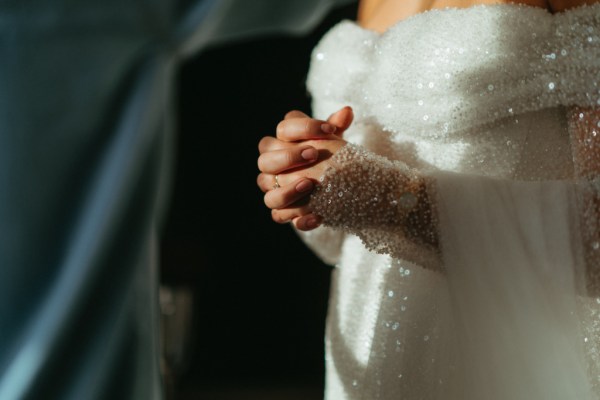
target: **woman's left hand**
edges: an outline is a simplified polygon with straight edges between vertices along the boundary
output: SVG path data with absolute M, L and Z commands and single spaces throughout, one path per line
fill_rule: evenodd
M 292 222 L 297 229 L 305 231 L 316 228 L 321 222 L 320 217 L 311 213 L 307 205 L 309 196 L 318 180 L 328 166 L 328 159 L 346 143 L 340 136 L 352 121 L 352 109 L 345 107 L 325 121 L 314 119 L 298 111 L 293 111 L 287 114 L 277 127 L 277 137 L 268 136 L 263 138 L 259 144 L 260 155 L 258 161 L 258 167 L 261 172 L 258 176 L 257 184 L 265 194 L 264 199 L 266 206 L 271 209 L 272 218 L 275 222 L 282 223 Z

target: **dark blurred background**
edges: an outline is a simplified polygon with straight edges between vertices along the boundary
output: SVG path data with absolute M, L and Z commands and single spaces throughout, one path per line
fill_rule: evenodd
M 274 134 L 275 126 L 290 109 L 299 109 L 310 113 L 310 102 L 305 85 L 311 50 L 326 31 L 342 19 L 356 17 L 356 4 L 333 10 L 314 30 L 303 36 L 268 36 L 207 50 L 185 63 L 179 73 L 177 159 L 171 199 L 162 241 L 161 296 L 163 339 L 163 367 L 169 399 L 235 400 L 254 399 L 321 399 L 324 385 L 324 330 L 331 268 L 320 262 L 303 244 L 289 225 L 277 225 L 271 221 L 269 210 L 263 205 L 262 194 L 256 185 L 258 142 L 262 136 Z

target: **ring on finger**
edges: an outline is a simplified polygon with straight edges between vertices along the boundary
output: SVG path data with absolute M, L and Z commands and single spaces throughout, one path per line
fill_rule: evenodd
M 278 175 L 277 173 L 274 177 L 275 183 L 273 187 L 273 189 L 277 189 L 281 187 L 281 186 L 278 179 Z

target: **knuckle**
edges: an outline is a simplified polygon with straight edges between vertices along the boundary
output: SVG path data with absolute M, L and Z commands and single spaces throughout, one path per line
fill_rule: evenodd
M 281 212 L 277 210 L 272 210 L 271 212 L 271 216 L 274 222 L 281 224 L 286 223 L 287 221 L 283 216 Z
M 306 118 L 305 124 L 304 127 L 304 133 L 306 134 L 310 134 L 311 132 L 312 121 L 314 121 L 310 118 Z
M 277 124 L 276 128 L 276 132 L 277 138 L 280 138 L 284 136 L 285 135 L 286 127 L 286 121 L 281 121 Z
M 268 147 L 268 143 L 270 139 L 267 135 L 266 137 L 263 137 L 259 142 L 258 147 L 260 152 L 262 153 Z
M 292 118 L 292 117 L 298 113 L 298 110 L 292 110 L 288 112 L 287 112 L 284 117 L 284 119 Z
M 260 184 L 259 184 L 262 190 L 265 194 L 265 199 L 268 199 L 269 203 L 269 204 L 266 206 L 273 205 L 274 197 L 275 193 L 270 193 L 273 191 L 274 181 L 273 176 L 269 174 L 263 174 L 261 178 L 260 179 Z M 268 207 L 271 208 L 275 208 L 273 207 Z
M 286 190 L 283 188 L 279 189 L 270 189 L 265 192 L 264 201 L 265 205 L 269 208 L 274 210 L 277 209 L 281 209 L 286 206 L 287 202 Z
M 264 196 L 263 201 L 264 199 L 264 204 L 265 204 L 267 208 L 274 209 L 274 203 L 273 201 L 271 192 L 267 192 Z
M 265 185 L 265 177 L 263 173 L 260 173 L 257 177 L 256 181 L 258 186 L 262 189 Z
M 285 162 L 287 166 L 292 166 L 297 162 L 296 153 L 294 150 L 289 150 L 284 152 L 284 162 Z
M 257 165 L 258 169 L 262 172 L 265 172 L 264 163 L 265 163 L 264 156 L 265 155 L 262 155 L 258 157 L 257 161 Z

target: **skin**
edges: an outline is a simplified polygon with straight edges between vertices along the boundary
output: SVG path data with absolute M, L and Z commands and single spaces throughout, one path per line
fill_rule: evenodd
M 352 124 L 353 112 L 350 107 L 345 107 L 332 114 L 326 121 L 314 119 L 300 111 L 290 111 L 277 126 L 275 137 L 267 136 L 260 140 L 258 164 L 260 172 L 257 178 L 258 187 L 265 193 L 264 200 L 267 207 L 271 209 L 272 219 L 278 223 L 291 223 L 300 231 L 309 231 L 319 226 L 322 218 L 311 213 L 306 205 L 309 195 L 328 165 L 328 159 L 347 142 L 343 138 L 343 132 Z M 598 3 L 600 0 L 522 0 L 518 1 L 498 0 L 360 0 L 357 21 L 361 27 L 383 33 L 392 25 L 411 16 L 428 10 L 449 7 L 464 8 L 480 4 L 492 4 L 515 3 L 544 8 L 552 12 L 558 12 L 585 4 Z M 276 174 L 281 187 L 274 188 Z
M 550 9 L 548 2 L 545 0 L 521 0 L 517 1 L 499 0 L 404 0 L 400 1 L 396 0 L 362 0 L 359 4 L 357 22 L 365 28 L 373 30 L 381 33 L 394 24 L 413 15 L 434 9 L 442 9 L 447 7 L 464 8 L 479 4 L 485 4 L 487 5 L 509 3 L 516 3 Z
M 352 124 L 353 114 L 351 107 L 344 107 L 324 121 L 315 119 L 299 111 L 292 111 L 286 114 L 283 120 L 277 126 L 275 138 L 269 136 L 263 137 L 259 143 L 258 167 L 261 172 L 257 179 L 258 186 L 265 194 L 264 199 L 266 206 L 272 210 L 272 218 L 275 222 L 284 223 L 292 221 L 295 227 L 304 231 L 316 228 L 321 223 L 320 218 L 309 211 L 306 205 L 306 201 L 318 179 L 328 166 L 327 160 L 346 143 L 342 138 L 343 132 Z M 276 173 L 281 188 L 274 189 Z M 307 160 L 301 155 L 315 151 Z

